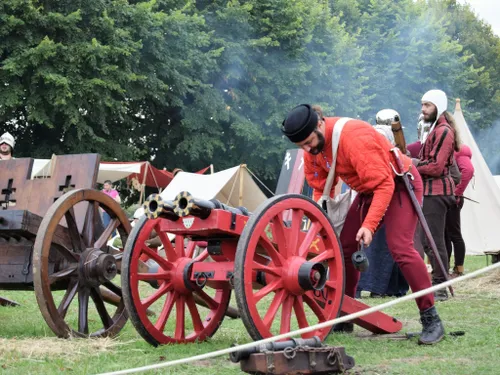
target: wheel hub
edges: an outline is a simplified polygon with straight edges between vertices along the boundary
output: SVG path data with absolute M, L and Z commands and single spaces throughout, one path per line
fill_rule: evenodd
M 110 254 L 104 252 L 98 249 L 92 249 L 94 248 L 85 250 L 80 258 L 79 267 L 79 273 L 81 281 L 86 285 L 95 287 L 113 279 L 117 274 L 118 271 L 115 258 Z
M 324 288 L 327 277 L 327 268 L 321 263 L 309 262 L 300 257 L 291 257 L 284 268 L 286 271 L 284 274 L 284 284 L 286 289 L 291 293 L 298 295 L 304 294 L 306 291 L 313 290 L 320 290 Z
M 174 267 L 172 271 L 172 276 L 171 281 L 175 291 L 181 294 L 190 294 L 195 289 L 195 285 L 190 281 L 191 272 L 192 268 L 192 262 L 193 262 L 191 258 L 184 257 L 179 259 L 173 263 Z

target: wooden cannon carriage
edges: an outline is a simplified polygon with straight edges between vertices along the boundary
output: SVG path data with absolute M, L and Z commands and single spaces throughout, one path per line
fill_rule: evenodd
M 43 177 L 32 178 L 34 159 L 28 158 L 0 161 L 0 290 L 35 290 L 36 298 L 45 321 L 58 337 L 81 336 L 106 336 L 115 334 L 120 331 L 127 319 L 119 284 L 113 280 L 120 270 L 122 253 L 110 250 L 106 244 L 112 232 L 117 229 L 124 244 L 130 231 L 130 224 L 125 213 L 116 202 L 105 194 L 94 189 L 97 177 L 100 158 L 98 154 L 83 154 L 57 156 L 53 157 Z M 100 210 L 106 211 L 112 217 L 108 226 L 103 227 Z
M 216 200 L 206 201 L 196 199 L 186 192 L 180 192 L 174 201 L 165 201 L 158 195 L 150 196 L 144 206 L 146 215 L 134 227 L 124 248 L 122 275 L 123 299 L 132 322 L 144 339 L 153 345 L 204 340 L 216 332 L 224 318 L 233 289 L 242 320 L 252 339 L 257 340 L 329 320 L 370 307 L 344 295 L 344 265 L 341 247 L 330 220 L 319 206 L 309 198 L 295 194 L 278 195 L 266 201 L 251 215 L 246 209 L 228 207 Z M 355 320 L 355 323 L 375 333 L 394 333 L 401 329 L 402 323 L 380 311 Z M 317 336 L 323 341 L 331 331 L 330 327 L 307 333 L 304 338 Z M 152 236 L 161 240 L 164 250 L 160 252 L 149 245 Z M 198 255 L 195 251 L 199 242 L 206 243 L 206 248 Z M 140 267 L 141 261 L 149 264 L 149 272 L 143 272 Z M 156 317 L 148 316 L 147 309 L 155 309 Z M 167 233 L 176 234 L 174 243 L 169 240 Z M 204 301 L 204 307 L 197 303 L 200 299 Z

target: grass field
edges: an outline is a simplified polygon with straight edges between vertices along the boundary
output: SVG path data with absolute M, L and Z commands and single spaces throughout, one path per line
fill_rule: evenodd
M 0 295 L 20 302 L 22 307 L 0 307 L 0 373 L 5 374 L 96 374 L 151 364 L 200 354 L 228 347 L 234 343 L 244 343 L 250 340 L 241 320 L 226 319 L 210 341 L 198 344 L 167 346 L 156 348 L 149 346 L 136 332 L 129 322 L 116 339 L 84 339 L 64 340 L 55 338 L 39 312 L 33 292 L 0 291 Z M 352 335 L 330 335 L 326 344 L 345 347 L 347 354 L 354 357 L 356 365 L 350 374 L 451 374 L 455 375 L 490 374 L 500 374 L 500 271 L 456 285 L 456 297 L 436 305 L 448 331 L 463 330 L 466 336 L 457 337 L 447 336 L 445 340 L 436 346 L 426 347 L 417 345 L 416 339 L 406 340 L 373 339 L 362 337 L 367 331 L 357 327 Z M 166 374 L 215 374 L 220 375 L 241 373 L 239 366 L 229 361 L 227 356 L 177 367 L 147 372 Z M 417 331 L 420 327 L 417 310 L 414 302 L 407 302 L 385 311 L 404 322 L 403 332 Z M 467 257 L 466 262 L 466 273 L 486 266 L 486 257 Z M 389 300 L 363 298 L 364 302 L 372 305 Z

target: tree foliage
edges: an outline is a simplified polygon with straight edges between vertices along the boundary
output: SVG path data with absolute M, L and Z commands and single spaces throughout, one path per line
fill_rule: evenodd
M 286 111 L 303 102 L 321 104 L 327 114 L 362 118 L 372 122 L 379 109 L 392 108 L 399 112 L 412 140 L 423 92 L 439 87 L 447 92 L 452 107 L 454 97 L 461 97 L 470 124 L 475 128 L 486 128 L 500 117 L 500 38 L 466 6 L 457 4 L 455 0 L 271 0 L 267 1 L 209 0 L 3 0 L 0 6 L 0 82 L 4 83 L 0 96 L 0 122 L 17 137 L 16 156 L 48 157 L 52 154 L 98 152 L 106 159 L 133 160 L 152 158 L 157 167 L 197 169 L 213 163 L 218 170 L 243 163 L 273 186 L 286 148 L 294 147 L 281 135 L 280 126 Z

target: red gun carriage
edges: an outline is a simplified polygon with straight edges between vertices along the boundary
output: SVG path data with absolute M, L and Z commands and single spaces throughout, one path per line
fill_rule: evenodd
M 123 296 L 131 321 L 146 341 L 153 345 L 204 340 L 215 333 L 223 320 L 233 289 L 242 320 L 252 339 L 257 340 L 329 320 L 367 308 L 364 304 L 344 295 L 344 268 L 342 251 L 338 238 L 328 217 L 316 203 L 305 196 L 293 194 L 279 195 L 267 200 L 251 214 L 243 207 L 228 207 L 216 200 L 205 201 L 194 198 L 187 192 L 180 192 L 174 201 L 165 201 L 158 195 L 150 196 L 144 206 L 146 215 L 136 225 L 130 234 L 124 250 L 122 276 Z M 394 333 L 401 329 L 401 322 L 382 313 L 372 313 L 353 322 L 375 333 Z M 323 341 L 330 332 L 331 328 L 324 328 L 303 335 L 304 339 L 317 336 Z M 163 250 L 159 251 L 149 245 L 153 236 L 162 242 Z M 153 318 L 146 313 L 149 308 L 156 309 L 157 316 Z M 148 272 L 142 272 L 139 266 L 144 263 L 150 267 Z M 172 242 L 168 234 L 176 236 Z

